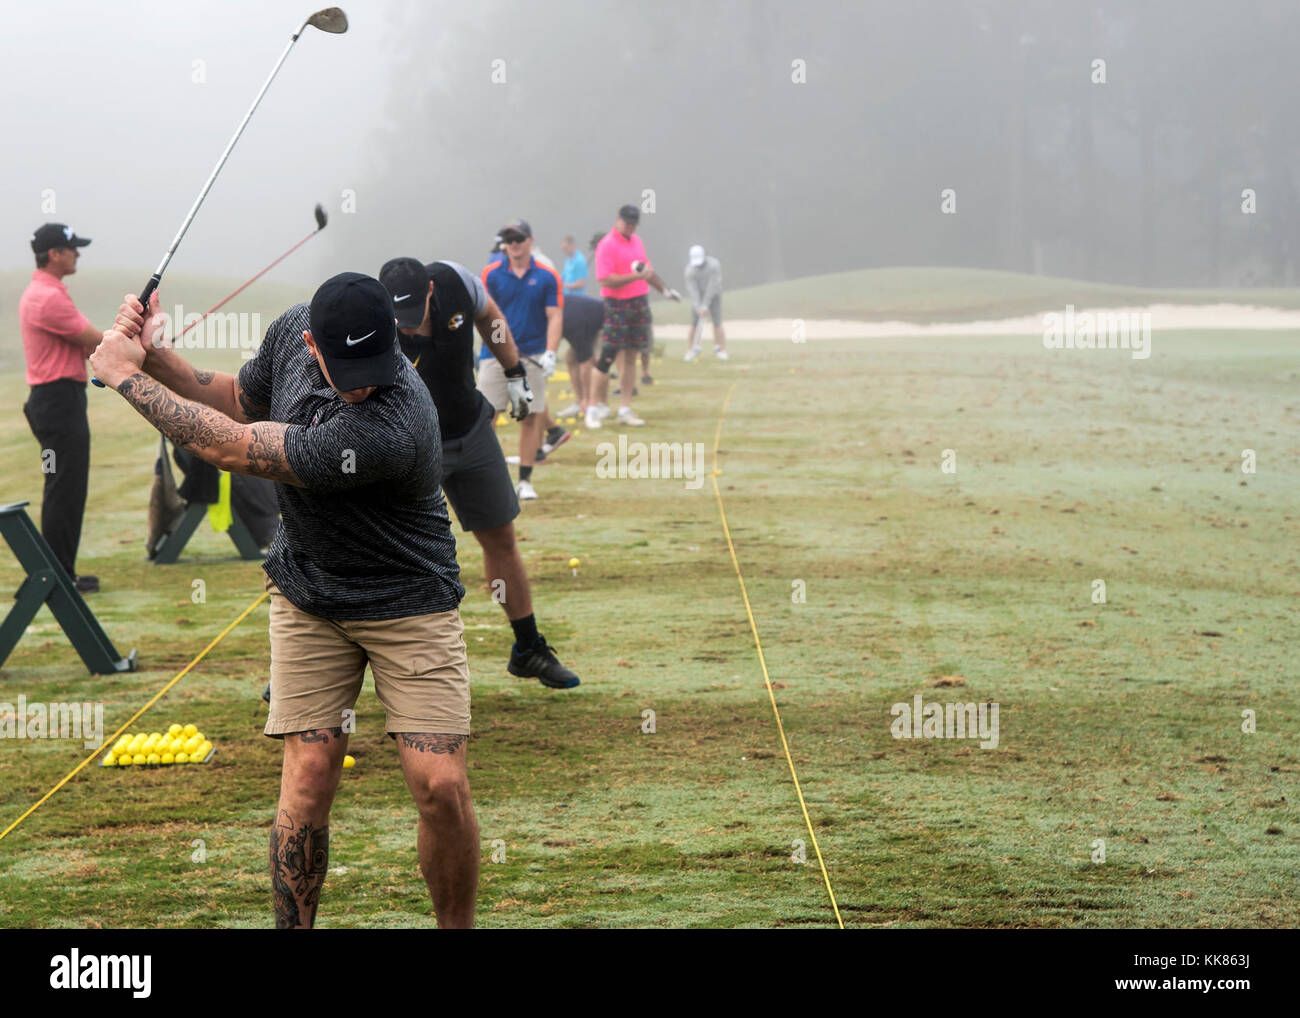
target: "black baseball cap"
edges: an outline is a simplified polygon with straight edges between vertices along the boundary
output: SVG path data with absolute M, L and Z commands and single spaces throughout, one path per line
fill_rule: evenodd
M 73 230 L 64 224 L 56 223 L 46 223 L 36 229 L 31 239 L 31 246 L 34 254 L 42 254 L 51 250 L 61 248 L 74 248 L 87 246 L 91 243 L 91 239 L 78 237 Z
M 393 304 L 388 292 L 378 280 L 360 273 L 344 272 L 327 279 L 316 291 L 310 303 L 310 327 L 313 338 L 325 362 L 334 388 L 344 391 L 373 386 L 386 386 L 395 383 L 398 368 Z
M 397 326 L 404 329 L 414 329 L 419 327 L 423 321 L 430 278 L 428 271 L 419 260 L 409 257 L 401 257 L 386 261 L 379 274 L 379 280 L 391 297 L 396 316 Z
M 504 226 L 498 230 L 497 236 L 504 242 L 511 234 L 519 234 L 526 238 L 532 238 L 533 234 L 529 223 L 522 219 L 516 219 L 509 222 Z
M 635 224 L 639 222 L 640 216 L 640 210 L 636 205 L 626 204 L 619 209 L 618 216 L 626 222 L 630 224 Z

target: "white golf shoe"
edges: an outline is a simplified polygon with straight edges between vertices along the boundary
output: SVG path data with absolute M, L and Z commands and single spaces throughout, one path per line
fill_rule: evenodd
M 516 486 L 516 491 L 517 497 L 520 501 L 531 500 L 536 500 L 538 496 L 530 481 L 524 480 L 520 480 Z
M 621 406 L 618 411 L 617 416 L 617 423 L 624 426 L 639 427 L 645 425 L 645 421 L 635 415 L 630 406 Z
M 602 419 L 597 407 L 593 405 L 585 412 L 585 426 L 590 430 L 598 429 L 602 427 Z

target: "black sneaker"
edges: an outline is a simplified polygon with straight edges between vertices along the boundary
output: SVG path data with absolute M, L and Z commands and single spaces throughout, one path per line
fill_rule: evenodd
M 81 593 L 96 593 L 100 591 L 99 577 L 91 575 L 78 575 L 74 582 L 75 589 Z
M 534 466 L 543 464 L 546 460 L 548 453 L 545 445 L 539 447 L 535 455 Z
M 270 682 L 268 681 L 262 693 L 262 698 L 269 706 L 271 698 L 271 689 Z
M 642 384 L 650 385 L 654 384 L 654 379 L 647 373 L 642 375 L 641 380 Z
M 525 652 L 521 652 L 517 644 L 513 645 L 508 668 L 509 673 L 516 676 L 537 678 L 541 683 L 549 688 L 566 689 L 580 685 L 580 679 L 576 674 L 562 665 L 543 637 L 539 635 L 532 648 Z
M 568 441 L 571 436 L 569 431 L 562 427 L 557 425 L 547 431 L 544 442 L 540 448 L 539 453 L 548 455 Z

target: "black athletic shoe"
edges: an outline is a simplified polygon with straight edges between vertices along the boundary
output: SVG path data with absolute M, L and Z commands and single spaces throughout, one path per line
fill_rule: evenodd
M 648 373 L 642 375 L 641 380 L 642 384 L 650 385 L 654 384 L 654 379 Z
M 539 453 L 548 455 L 568 441 L 571 436 L 569 431 L 558 425 L 548 430 L 546 434 L 544 442 L 540 448 Z
M 89 575 L 79 575 L 75 578 L 74 585 L 76 590 L 81 593 L 99 593 L 100 587 L 98 576 Z
M 271 698 L 271 689 L 270 682 L 268 681 L 262 694 L 262 698 L 269 706 Z
M 545 445 L 539 447 L 535 454 L 534 465 L 540 465 L 545 462 L 548 454 Z
M 507 671 L 516 676 L 537 678 L 547 688 L 564 689 L 572 688 L 580 685 L 580 679 L 576 674 L 562 665 L 543 637 L 539 635 L 531 650 L 522 653 L 517 644 L 512 645 L 512 651 Z

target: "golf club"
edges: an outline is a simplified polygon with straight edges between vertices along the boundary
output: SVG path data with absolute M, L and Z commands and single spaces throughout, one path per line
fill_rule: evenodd
M 341 34 L 347 32 L 348 24 L 346 15 L 340 8 L 330 7 L 318 11 L 307 18 L 291 38 L 226 147 L 180 227 L 161 261 L 138 298 L 147 312 L 150 298 L 161 282 L 161 278 L 187 230 L 246 126 L 300 35 L 309 25 L 329 34 Z M 102 388 L 104 384 L 97 379 L 91 378 L 95 385 Z
M 328 220 L 324 208 L 318 203 L 313 210 L 318 227 L 311 232 L 255 275 L 241 285 L 204 313 L 202 317 L 192 322 L 183 329 L 177 336 L 181 336 L 197 325 L 251 285 L 325 228 Z

